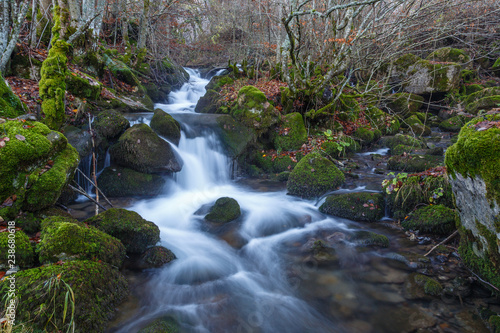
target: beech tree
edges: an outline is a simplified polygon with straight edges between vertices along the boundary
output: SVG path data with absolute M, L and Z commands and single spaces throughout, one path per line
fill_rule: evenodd
M 11 55 L 17 42 L 22 25 L 24 22 L 30 3 L 28 0 L 19 0 L 17 1 L 1 0 L 0 13 L 0 72 L 4 72 Z

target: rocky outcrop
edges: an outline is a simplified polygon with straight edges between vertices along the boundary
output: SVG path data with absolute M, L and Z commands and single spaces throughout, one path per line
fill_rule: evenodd
M 461 237 L 459 252 L 464 262 L 483 278 L 487 280 L 500 289 L 500 181 L 500 113 L 484 117 L 479 117 L 466 124 L 461 130 L 457 142 L 447 150 L 445 162 L 448 170 L 457 208 L 460 216 L 460 225 L 459 229 Z
M 181 134 L 181 128 L 179 123 L 170 115 L 164 111 L 160 109 L 156 109 L 150 123 L 151 128 L 155 131 L 160 135 L 164 137 L 168 140 L 178 146 L 180 140 Z

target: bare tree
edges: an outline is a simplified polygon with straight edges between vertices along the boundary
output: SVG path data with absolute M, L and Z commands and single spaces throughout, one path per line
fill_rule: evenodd
M 8 61 L 13 51 L 18 39 L 20 31 L 25 19 L 29 6 L 29 1 L 27 0 L 10 1 L 6 0 L 1 0 L 0 25 L 0 72 L 4 72 Z

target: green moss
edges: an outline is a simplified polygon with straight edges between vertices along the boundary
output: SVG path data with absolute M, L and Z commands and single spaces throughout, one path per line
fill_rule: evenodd
M 399 187 L 399 191 L 394 191 L 388 196 L 387 201 L 388 206 L 393 215 L 397 219 L 404 219 L 408 214 L 421 205 L 426 205 L 432 202 L 445 206 L 449 208 L 454 208 L 454 200 L 450 183 L 446 175 L 434 176 L 423 174 L 409 177 L 403 180 Z M 438 193 L 442 193 L 441 197 Z
M 500 68 L 500 58 L 498 58 L 495 62 L 492 67 L 492 69 L 497 70 L 499 70 Z
M 443 121 L 439 124 L 439 128 L 444 131 L 451 132 L 458 132 L 465 123 L 466 118 L 462 116 L 455 116 L 453 117 Z
M 477 114 L 480 110 L 488 110 L 494 108 L 498 108 L 500 105 L 500 95 L 493 95 L 495 96 L 490 96 L 484 97 L 467 105 L 466 107 L 466 111 L 473 114 Z
M 93 125 L 93 129 L 101 136 L 107 139 L 111 139 L 115 138 L 119 135 L 125 130 L 130 127 L 129 121 L 120 113 L 116 111 L 112 110 L 107 110 L 100 112 L 94 120 Z
M 160 109 L 156 109 L 150 123 L 151 128 L 164 137 L 175 144 L 178 145 L 181 135 L 181 128 L 179 123 L 170 115 L 164 111 Z
M 392 112 L 403 117 L 407 116 L 410 114 L 418 111 L 422 105 L 424 101 L 423 97 L 418 95 L 406 93 L 396 93 L 388 96 L 386 104 L 387 109 Z
M 34 328 L 42 330 L 46 327 L 55 328 L 65 331 L 69 328 L 71 309 L 69 304 L 65 323 L 63 325 L 63 316 L 65 300 L 68 290 L 63 283 L 56 283 L 49 291 L 48 284 L 49 279 L 56 281 L 58 276 L 72 288 L 75 298 L 75 309 L 74 320 L 76 333 L 99 332 L 104 331 L 106 324 L 119 304 L 127 294 L 128 288 L 126 280 L 118 271 L 107 264 L 90 261 L 71 261 L 61 265 L 55 264 L 18 272 L 15 276 L 16 280 L 16 295 L 19 302 L 16 313 L 16 325 L 29 322 Z M 9 284 L 8 278 L 0 281 L 0 298 L 4 298 L 8 292 Z
M 305 198 L 312 198 L 317 197 L 329 191 L 334 190 L 339 186 L 343 184 L 345 180 L 343 173 L 330 161 L 322 156 L 317 152 L 312 152 L 301 159 L 292 172 L 287 183 L 287 189 L 289 194 L 299 196 Z
M 350 219 L 355 221 L 372 222 L 378 221 L 384 216 L 385 204 L 384 198 L 382 194 L 378 193 L 361 192 L 359 193 L 351 193 L 328 196 L 325 202 L 320 206 L 319 210 L 323 213 Z
M 465 106 L 471 105 L 475 102 L 476 102 L 483 98 L 487 97 L 496 96 L 500 95 L 500 87 L 491 87 L 489 88 L 485 88 L 479 91 L 473 93 L 467 96 L 467 97 L 464 101 Z
M 409 72 L 414 75 L 421 76 L 429 80 L 425 92 L 448 92 L 457 87 L 458 81 L 458 75 L 453 75 L 454 73 L 459 74 L 461 68 L 459 64 L 451 62 L 445 63 L 437 63 L 426 60 L 420 60 L 413 65 L 415 73 Z
M 80 74 L 85 77 L 82 77 L 78 74 L 74 73 L 69 73 L 66 77 L 66 84 L 67 90 L 75 96 L 92 100 L 96 100 L 100 97 L 102 86 L 96 79 L 91 78 L 86 75 Z
M 494 333 L 500 333 L 500 315 L 494 315 L 489 318 L 488 322 L 490 326 L 491 331 Z M 499 66 L 500 68 L 500 65 Z
M 380 130 L 382 134 L 386 134 L 391 135 L 395 134 L 399 129 L 400 125 L 399 120 L 395 117 L 393 117 L 379 109 L 375 107 L 368 107 L 365 112 L 365 115 L 368 119 L 372 128 Z
M 380 144 L 387 147 L 391 149 L 391 154 L 396 155 L 393 151 L 396 147 L 402 145 L 411 147 L 416 148 L 422 148 L 425 146 L 422 141 L 415 137 L 410 135 L 398 134 L 394 135 L 396 136 L 390 137 L 385 137 L 380 140 Z
M 403 121 L 403 125 L 408 128 L 411 132 L 418 136 L 427 136 L 431 134 L 431 129 L 427 126 L 424 125 L 420 119 L 416 114 L 415 114 L 407 118 Z
M 448 171 L 453 177 L 458 173 L 465 177 L 469 176 L 470 178 L 481 177 L 485 182 L 487 191 L 486 196 L 492 203 L 500 204 L 500 183 L 499 179 L 500 161 L 500 128 L 494 127 L 484 130 L 478 131 L 475 126 L 479 122 L 484 121 L 484 117 L 478 117 L 467 123 L 460 131 L 457 142 L 452 146 L 447 149 L 446 154 L 445 161 Z
M 153 246 L 145 251 L 141 256 L 141 264 L 149 268 L 156 268 L 160 267 L 173 260 L 177 257 L 168 249 L 162 246 Z
M 464 50 L 449 47 L 446 47 L 435 50 L 426 58 L 429 60 L 441 62 L 453 62 L 461 64 L 465 64 L 470 61 L 470 57 Z
M 390 170 L 396 171 L 417 172 L 421 172 L 426 170 L 430 168 L 436 167 L 442 165 L 443 161 L 441 156 L 425 155 L 408 155 L 406 156 L 393 156 L 388 160 L 387 167 Z
M 466 83 L 470 83 L 477 79 L 477 72 L 473 70 L 464 69 L 460 72 L 460 76 L 462 80 L 462 82 Z
M 241 214 L 240 206 L 236 200 L 232 198 L 227 197 L 223 197 L 216 200 L 215 204 L 211 207 L 209 213 L 205 217 L 206 221 L 217 223 L 226 223 L 234 220 L 238 218 Z
M 98 178 L 98 185 L 105 195 L 111 197 L 123 197 L 146 196 L 154 196 L 161 193 L 166 182 L 165 178 L 158 175 L 141 173 L 128 168 L 116 167 L 108 167 L 102 171 Z
M 359 246 L 377 246 L 387 248 L 390 244 L 389 240 L 387 236 L 364 230 L 359 230 L 361 231 L 357 231 L 352 235 L 350 240 Z
M 40 258 L 40 262 L 45 263 L 56 262 L 60 260 L 69 260 L 67 258 L 89 260 L 100 260 L 120 268 L 125 258 L 125 249 L 119 240 L 95 228 L 83 226 L 72 222 L 54 222 L 49 224 L 42 230 L 41 239 L 39 244 Z
M 27 235 L 23 231 L 17 230 L 13 235 L 14 237 L 10 238 L 11 232 L 0 232 L 0 251 L 1 255 L 0 260 L 0 269 L 7 271 L 10 267 L 8 259 L 14 259 L 8 257 L 10 254 L 9 250 L 14 250 L 15 255 L 15 265 L 24 268 L 31 267 L 33 264 L 35 255 L 34 250 Z M 14 247 L 12 248 L 8 245 L 10 244 Z M 11 243 L 8 239 L 12 239 Z
M 158 319 L 149 324 L 145 327 L 138 331 L 138 333 L 176 333 L 180 332 L 179 326 L 178 325 L 175 320 L 170 317 L 165 317 Z
M 439 282 L 432 278 L 421 274 L 415 273 L 411 273 L 407 278 L 405 282 L 405 288 L 404 292 L 406 298 L 411 299 L 425 299 L 430 297 L 437 297 L 441 295 L 443 290 L 442 286 Z
M 233 157 L 237 157 L 242 155 L 250 145 L 256 141 L 257 137 L 255 130 L 247 127 L 228 115 L 217 117 L 218 130 L 223 144 L 229 156 Z
M 295 112 L 287 115 L 284 117 L 283 122 L 278 129 L 278 133 L 276 133 L 274 140 L 274 145 L 276 149 L 291 150 L 295 150 L 299 149 L 303 144 L 307 142 L 307 133 L 302 116 L 300 113 Z
M 140 215 L 135 212 L 122 209 L 112 208 L 93 217 L 85 220 L 85 222 L 96 227 L 108 234 L 120 240 L 125 247 L 128 253 L 142 253 L 149 247 L 154 246 L 160 239 L 160 232 L 158 227 L 152 222 L 144 220 Z
M 470 95 L 477 92 L 482 91 L 484 88 L 485 87 L 479 84 L 471 84 L 469 85 L 465 85 L 464 87 L 464 91 L 465 95 Z
M 268 131 L 271 126 L 277 122 L 279 113 L 277 111 L 267 100 L 265 94 L 255 87 L 251 86 L 245 86 L 239 90 L 236 104 L 231 108 L 230 113 L 246 127 L 256 130 L 257 134 L 260 135 Z
M 356 129 L 356 131 L 352 135 L 360 141 L 361 145 L 366 146 L 373 142 L 375 139 L 374 132 L 372 129 L 364 127 L 360 127 Z
M 25 105 L 20 101 L 19 97 L 15 95 L 7 84 L 0 72 L 0 117 L 10 118 L 14 118 L 19 116 L 25 113 L 27 109 Z
M 418 230 L 423 233 L 426 233 L 442 235 L 448 235 L 455 230 L 455 225 L 457 221 L 457 216 L 454 210 L 451 209 L 442 205 L 431 205 L 422 207 L 409 214 L 408 217 L 401 221 L 402 227 L 406 230 Z
M 402 145 L 398 145 L 391 149 L 391 154 L 394 155 L 400 155 L 404 153 L 406 153 L 408 154 L 413 152 L 416 148 L 417 147 L 404 145 L 400 144 Z
M 405 71 L 412 65 L 421 60 L 421 58 L 415 55 L 411 54 L 406 54 L 397 59 L 394 63 L 394 67 L 395 66 L 397 71 Z

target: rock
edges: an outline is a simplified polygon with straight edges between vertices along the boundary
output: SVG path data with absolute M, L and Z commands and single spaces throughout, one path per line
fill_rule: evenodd
M 489 110 L 489 109 L 497 107 L 500 102 L 500 87 L 489 87 L 473 93 L 468 96 L 464 101 L 465 109 L 468 113 L 477 114 L 478 111 L 482 109 Z
M 409 300 L 420 299 L 432 299 L 432 297 L 437 297 L 441 295 L 443 288 L 439 282 L 432 278 L 424 275 L 416 273 L 411 273 L 413 274 L 408 275 L 405 281 L 404 286 L 403 293 L 405 298 Z
M 141 256 L 140 259 L 139 267 L 143 269 L 158 268 L 170 262 L 177 257 L 168 249 L 162 246 L 153 246 L 145 251 Z
M 456 229 L 455 225 L 457 221 L 457 217 L 454 210 L 442 205 L 431 205 L 427 206 L 421 207 L 415 211 L 410 213 L 401 223 L 402 227 L 406 230 L 411 230 L 415 231 L 418 230 L 422 233 L 427 233 L 441 235 L 449 235 Z
M 113 110 L 106 110 L 99 113 L 95 119 L 92 126 L 98 136 L 107 139 L 113 139 L 117 137 L 127 129 L 131 126 L 129 122 L 121 113 Z
M 421 120 L 416 116 L 418 115 L 412 115 L 404 120 L 402 123 L 409 129 L 409 132 L 417 136 L 429 136 L 431 133 L 431 129 L 427 126 L 423 124 Z
M 329 191 L 334 190 L 345 182 L 345 178 L 342 172 L 329 160 L 323 157 L 318 152 L 313 152 L 302 158 L 293 170 L 287 182 L 287 190 L 289 194 L 305 198 L 312 198 L 320 196 Z
M 274 147 L 278 150 L 298 150 L 305 143 L 307 143 L 307 131 L 305 127 L 303 119 L 301 114 L 297 112 L 286 115 L 277 130 L 274 137 Z
M 153 116 L 151 120 L 150 127 L 160 135 L 164 137 L 168 140 L 178 146 L 180 140 L 181 134 L 181 128 L 179 123 L 170 115 L 164 111 L 160 109 L 156 109 Z
M 325 202 L 320 206 L 319 210 L 324 213 L 356 221 L 373 222 L 380 220 L 384 215 L 385 204 L 383 195 L 379 193 L 360 192 L 356 193 L 351 193 L 336 195 L 332 195 L 328 196 Z
M 429 204 L 430 202 L 440 204 L 449 208 L 454 207 L 454 201 L 448 177 L 444 174 L 436 173 L 436 176 L 428 176 L 424 174 L 420 175 L 416 175 L 403 179 L 398 186 L 398 191 L 384 187 L 384 190 L 388 191 L 387 202 L 388 207 L 395 219 L 404 219 L 408 214 L 419 206 Z
M 449 47 L 443 47 L 432 52 L 426 59 L 431 61 L 442 62 L 450 62 L 457 63 L 463 66 L 468 64 L 471 60 L 469 55 L 463 50 Z
M 430 328 L 436 324 L 436 319 L 433 315 L 414 305 L 402 305 L 394 309 L 395 308 L 388 309 L 382 306 L 378 307 L 375 313 L 370 320 L 376 332 L 391 332 L 406 333 L 415 332 L 419 329 Z M 388 318 L 388 313 L 390 313 L 390 318 Z
M 96 79 L 87 74 L 80 72 L 75 73 L 68 71 L 65 79 L 67 90 L 68 91 L 75 96 L 91 100 L 95 100 L 99 99 L 103 87 L 101 83 Z
M 438 156 L 428 155 L 409 155 L 405 156 L 393 156 L 388 160 L 387 167 L 390 170 L 396 171 L 415 172 L 421 172 L 431 168 L 436 167 L 442 164 L 442 157 Z
M 397 134 L 392 137 L 382 137 L 380 140 L 380 144 L 389 148 L 392 155 L 399 155 L 405 149 L 397 149 L 395 148 L 401 145 L 407 147 L 411 147 L 414 149 L 422 148 L 425 146 L 423 142 L 414 136 L 401 134 Z
M 21 271 L 16 274 L 16 296 L 19 302 L 16 311 L 16 322 L 28 322 L 37 331 L 44 331 L 49 325 L 53 325 L 64 331 L 71 330 L 69 325 L 72 307 L 69 301 L 65 319 L 63 315 L 64 306 L 69 290 L 63 283 L 57 283 L 56 276 L 70 286 L 74 294 L 75 302 L 74 320 L 76 333 L 103 332 L 108 321 L 119 304 L 128 295 L 128 287 L 126 279 L 121 275 L 119 271 L 108 264 L 94 261 L 81 261 L 77 260 L 64 263 L 44 266 Z M 0 287 L 0 297 L 4 299 L 9 291 L 7 283 L 2 283 Z M 33 316 L 36 312 L 41 315 Z
M 500 119 L 500 112 L 490 115 L 476 118 L 461 128 L 457 142 L 446 151 L 445 161 L 448 171 L 460 219 L 460 228 L 461 242 L 459 248 L 459 252 L 464 263 L 483 278 L 500 289 L 500 252 L 498 246 L 500 238 L 498 217 L 500 213 L 500 129 L 496 125 Z
M 31 246 L 29 238 L 22 230 L 18 230 L 14 233 L 6 232 L 0 232 L 0 253 L 2 254 L 0 257 L 0 270 L 6 271 L 10 269 L 10 265 L 9 264 L 13 262 L 7 259 L 14 259 L 8 257 L 9 252 L 8 251 L 10 248 L 8 244 L 15 244 L 15 265 L 24 268 L 32 267 L 34 261 L 35 255 L 34 248 Z M 12 241 L 9 243 L 9 239 L 13 239 L 14 243 Z
M 371 129 L 366 127 L 358 127 L 353 134 L 353 137 L 357 139 L 360 143 L 363 146 L 367 146 L 380 137 L 380 132 L 381 131 Z M 378 131 L 378 137 L 374 134 Z
M 209 213 L 205 217 L 206 221 L 217 223 L 226 223 L 234 220 L 238 218 L 241 214 L 240 206 L 236 200 L 232 198 L 227 197 L 223 197 L 216 200 L 215 204 L 211 207 Z
M 14 118 L 25 113 L 28 111 L 27 107 L 21 102 L 18 96 L 14 94 L 0 73 L 0 117 L 10 118 Z
M 393 72 L 393 80 L 400 82 L 405 92 L 419 95 L 423 94 L 438 93 L 445 93 L 457 88 L 460 82 L 461 65 L 456 63 L 438 63 L 431 61 L 421 59 L 413 55 L 405 55 L 395 61 L 395 68 Z
M 184 68 L 178 64 L 168 57 L 164 57 L 161 62 L 160 71 L 160 77 L 166 81 L 170 85 L 171 89 L 177 89 L 181 87 L 185 83 L 189 81 L 190 76 Z
M 220 135 L 222 143 L 229 156 L 234 158 L 240 156 L 256 141 L 257 137 L 256 131 L 243 125 L 232 117 L 228 115 L 224 115 L 217 118 L 218 127 L 217 131 Z
M 414 94 L 406 93 L 394 93 L 396 94 L 389 95 L 385 104 L 385 108 L 388 109 L 391 114 L 395 114 L 400 116 L 405 117 L 413 113 L 418 111 L 424 102 L 424 98 L 420 96 Z
M 255 87 L 253 86 L 246 86 L 239 90 L 236 104 L 230 111 L 231 115 L 245 126 L 255 130 L 259 136 L 268 131 L 272 125 L 276 124 L 279 113 L 268 101 L 264 93 Z
M 383 135 L 392 135 L 396 134 L 400 127 L 400 123 L 398 119 L 384 112 L 378 108 L 371 106 L 365 110 L 366 115 L 370 122 L 372 128 L 380 130 Z
M 256 166 L 260 168 L 265 172 L 270 174 L 274 174 L 293 170 L 297 163 L 293 160 L 288 155 L 280 156 L 274 156 L 271 152 L 267 152 L 255 151 L 252 158 Z M 300 161 L 302 154 L 298 153 L 295 159 Z
M 221 87 L 227 84 L 231 84 L 235 81 L 229 76 L 213 76 L 206 87 L 206 92 L 204 96 L 200 98 L 195 108 L 195 112 L 200 113 L 222 113 L 227 110 L 220 107 L 222 104 L 222 99 L 220 93 Z
M 355 232 L 354 232 L 350 239 L 351 242 L 358 246 L 369 247 L 381 247 L 388 248 L 390 243 L 387 236 L 364 230 L 360 230 Z
M 439 124 L 439 128 L 444 131 L 449 132 L 459 132 L 461 128 L 466 122 L 465 117 L 461 116 L 455 116 L 445 120 L 444 120 Z
M 6 76 L 15 76 L 36 81 L 40 81 L 40 73 L 42 62 L 27 53 L 22 51 L 16 46 L 13 51 L 11 56 L 10 63 L 10 71 L 8 68 L 3 74 Z
M 63 217 L 60 221 L 47 223 L 42 221 L 42 227 L 41 240 L 38 247 L 40 252 L 39 258 L 41 263 L 53 263 L 61 260 L 65 261 L 78 259 L 85 260 L 101 260 L 111 265 L 120 268 L 125 258 L 125 248 L 119 240 L 93 227 L 88 227 L 81 223 L 76 223 L 70 220 L 66 220 L 66 222 Z
M 498 58 L 495 62 L 492 67 L 493 73 L 495 73 L 496 76 L 500 76 L 500 58 Z
M 154 320 L 154 321 L 150 323 L 145 327 L 139 330 L 138 333 L 177 333 L 180 331 L 179 326 L 175 320 L 170 317 L 162 317 L 162 318 Z
M 74 172 L 79 162 L 78 152 L 71 146 L 67 144 L 67 140 L 61 133 L 50 130 L 46 125 L 36 122 L 8 121 L 1 125 L 3 131 L 0 137 L 3 144 L 0 148 L 0 204 L 0 216 L 7 218 L 17 215 L 20 209 L 31 211 L 38 211 L 53 205 L 59 197 L 63 189 L 73 178 Z
M 111 160 L 118 165 L 132 169 L 140 172 L 149 173 L 176 172 L 180 171 L 182 166 L 178 158 L 174 153 L 168 142 L 161 139 L 150 127 L 145 124 L 136 124 L 127 130 L 110 149 Z
M 161 193 L 165 185 L 166 181 L 164 177 L 153 174 L 147 174 L 135 171 L 131 169 L 119 167 L 107 167 L 102 171 L 97 180 L 97 184 L 106 196 L 113 197 L 120 197 L 143 196 L 150 197 L 155 196 Z
M 67 139 L 69 144 L 75 148 L 78 152 L 81 160 L 82 159 L 90 154 L 92 147 L 92 138 L 90 132 L 81 129 L 71 125 L 70 125 L 63 128 L 63 132 Z
M 147 248 L 155 245 L 160 239 L 160 232 L 158 227 L 152 222 L 144 220 L 140 215 L 135 212 L 124 209 L 112 208 L 84 221 L 86 223 L 93 226 L 118 239 L 122 242 L 126 249 L 127 253 L 143 253 Z

